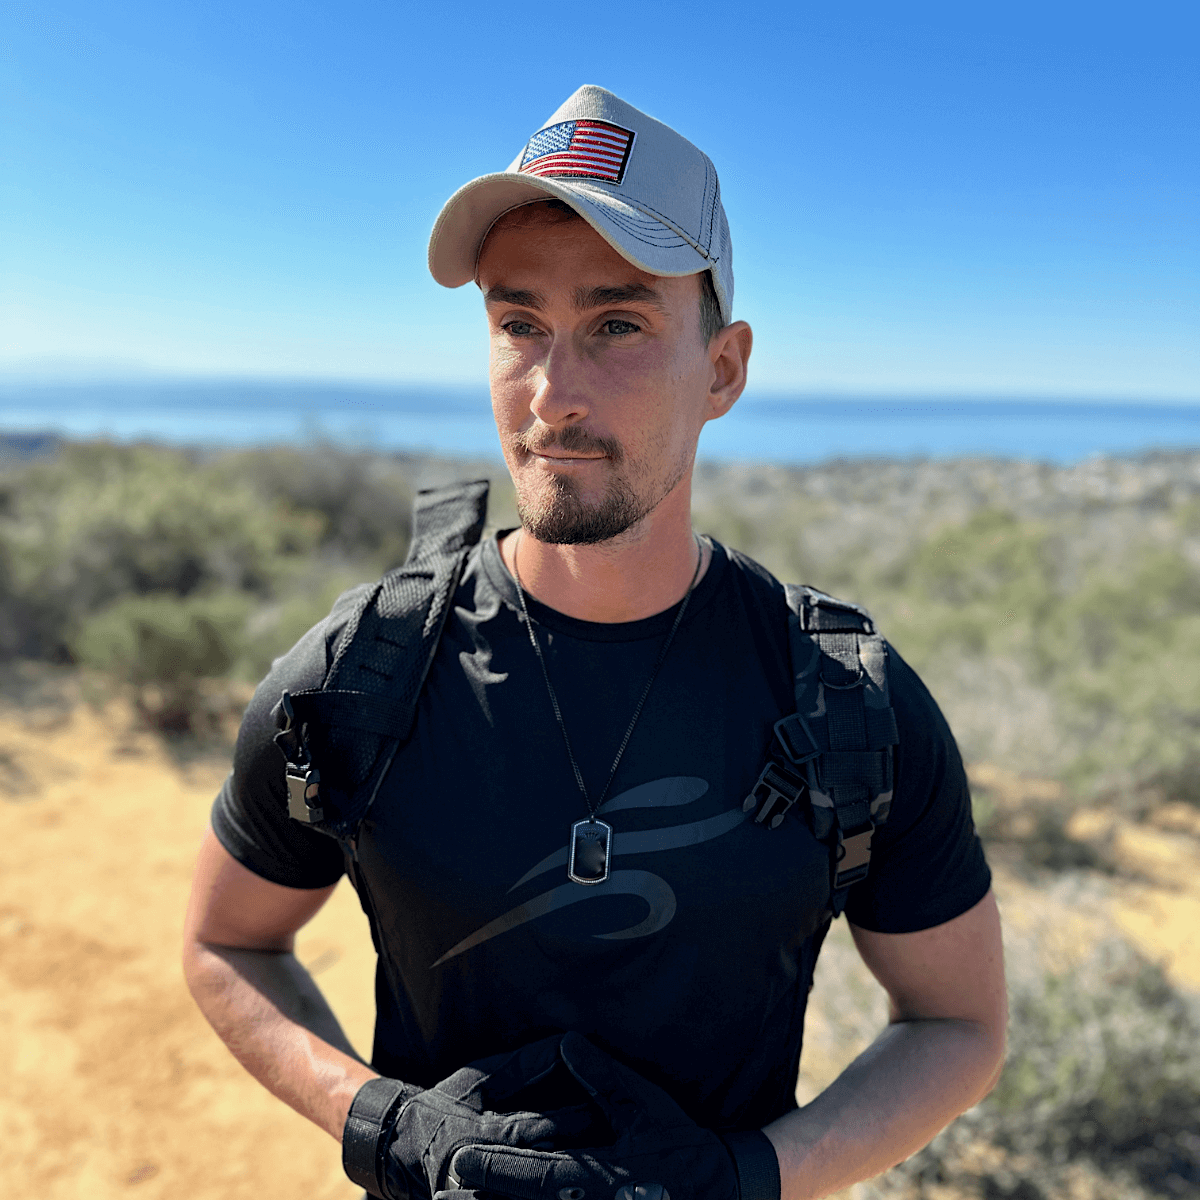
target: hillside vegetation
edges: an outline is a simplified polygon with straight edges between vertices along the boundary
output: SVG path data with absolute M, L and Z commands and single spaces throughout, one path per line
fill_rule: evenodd
M 921 672 L 950 719 L 971 768 L 977 824 L 1009 892 L 1046 917 L 1046 934 L 1017 933 L 1008 946 L 1013 1018 L 1009 1067 L 995 1093 L 924 1152 L 871 1187 L 874 1193 L 925 1198 L 1200 1196 L 1200 1014 L 1194 993 L 1110 929 L 1090 929 L 1069 961 L 1042 953 L 1047 940 L 1100 911 L 1117 884 L 1157 878 L 1149 847 L 1176 846 L 1174 888 L 1190 896 L 1200 860 L 1200 453 L 1087 462 L 1069 469 L 994 460 L 913 463 L 856 461 L 793 469 L 704 465 L 696 472 L 696 527 L 756 557 L 778 574 L 866 604 L 898 651 Z M 93 443 L 62 445 L 44 457 L 0 470 L 0 655 L 22 670 L 40 661 L 71 669 L 93 696 L 123 691 L 143 724 L 180 744 L 228 739 L 250 684 L 349 586 L 402 561 L 415 489 L 481 473 L 479 465 L 359 454 L 328 447 L 211 453 Z M 850 947 L 832 937 L 820 965 L 806 1060 L 867 1041 L 884 1018 L 876 991 L 861 984 Z M 495 465 L 493 524 L 512 523 L 511 489 Z

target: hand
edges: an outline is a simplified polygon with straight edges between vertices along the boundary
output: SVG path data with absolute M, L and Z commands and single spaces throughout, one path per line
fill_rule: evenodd
M 559 1052 L 566 1066 L 606 1116 L 616 1136 L 607 1144 L 566 1152 L 498 1145 L 470 1144 L 453 1154 L 451 1169 L 463 1190 L 476 1190 L 516 1200 L 649 1200 L 668 1193 L 670 1200 L 779 1200 L 778 1162 L 764 1134 L 734 1134 L 730 1144 L 742 1148 L 737 1155 L 714 1133 L 697 1126 L 665 1092 L 573 1032 L 564 1035 Z
M 426 1091 L 415 1090 L 399 1103 L 384 1162 L 385 1187 L 390 1200 L 426 1200 L 447 1186 L 452 1155 L 464 1145 L 488 1145 L 548 1149 L 557 1149 L 611 1136 L 611 1131 L 587 1095 L 564 1068 L 559 1054 L 561 1037 L 551 1037 L 510 1053 L 471 1064 Z

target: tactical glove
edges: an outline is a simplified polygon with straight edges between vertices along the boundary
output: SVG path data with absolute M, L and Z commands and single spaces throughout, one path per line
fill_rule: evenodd
M 609 1134 L 607 1123 L 562 1067 L 558 1052 L 561 1037 L 551 1037 L 514 1052 L 470 1064 L 426 1091 L 385 1078 L 367 1081 L 355 1096 L 343 1133 L 343 1161 L 348 1177 L 372 1195 L 389 1200 L 426 1200 L 447 1185 L 450 1162 L 455 1151 L 467 1144 L 553 1149 L 576 1145 Z
M 565 1152 L 472 1143 L 453 1154 L 452 1171 L 463 1191 L 472 1189 L 514 1200 L 660 1200 L 664 1192 L 673 1200 L 780 1200 L 780 1181 L 777 1157 L 768 1139 L 758 1131 L 721 1136 L 697 1126 L 665 1092 L 574 1033 L 566 1034 L 559 1049 L 563 1062 L 607 1117 L 616 1139 L 588 1148 Z

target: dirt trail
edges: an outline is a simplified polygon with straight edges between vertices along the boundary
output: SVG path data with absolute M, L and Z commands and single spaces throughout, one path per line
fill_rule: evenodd
M 0 1195 L 13 1200 L 111 1200 L 118 1197 L 224 1200 L 301 1196 L 308 1200 L 349 1200 L 361 1194 L 343 1178 L 337 1145 L 260 1089 L 231 1058 L 195 1009 L 180 975 L 179 934 L 194 854 L 226 765 L 220 756 L 181 766 L 152 735 L 131 733 L 131 716 L 116 703 L 102 711 L 80 704 L 20 712 L 14 705 L 0 708 L 0 1075 Z M 999 869 L 996 883 L 1011 938 L 1035 940 L 1050 969 L 1063 969 L 1114 922 L 1186 986 L 1200 987 L 1200 829 L 1178 827 L 1192 817 L 1185 812 L 1165 815 L 1157 827 L 1103 826 L 1101 817 L 1080 816 L 1074 834 L 1103 842 L 1142 876 L 1141 882 L 1112 885 L 1098 907 L 1046 893 Z M 874 1036 L 885 1018 L 882 997 L 855 955 L 843 922 L 837 923 L 818 971 L 800 1086 L 801 1099 L 815 1094 Z M 345 883 L 297 941 L 299 957 L 315 972 L 355 1046 L 368 1050 L 373 1018 L 373 949 L 356 899 Z
M 227 1200 L 295 1196 L 321 1200 L 361 1196 L 341 1172 L 337 1145 L 252 1083 L 213 1035 L 186 992 L 179 965 L 179 933 L 195 851 L 225 767 L 213 761 L 181 769 L 154 738 L 128 735 L 129 717 L 114 707 L 103 716 L 83 706 L 27 724 L 11 712 L 0 714 L 0 816 L 5 824 L 0 846 L 0 1131 L 0 1195 L 13 1200 L 102 1199 L 124 1196 Z M 298 954 L 317 974 L 356 1047 L 370 1049 L 373 950 L 354 894 L 344 885 L 299 939 Z

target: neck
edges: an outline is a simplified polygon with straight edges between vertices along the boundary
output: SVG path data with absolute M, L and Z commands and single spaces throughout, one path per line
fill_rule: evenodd
M 557 611 L 578 619 L 607 623 L 638 620 L 668 609 L 681 600 L 696 573 L 698 544 L 691 527 L 690 479 L 685 478 L 650 514 L 617 538 L 594 545 L 556 545 L 540 542 L 523 530 L 515 530 L 502 539 L 499 547 L 506 566 L 519 580 L 526 593 Z M 700 542 L 701 576 L 707 567 L 711 552 Z

